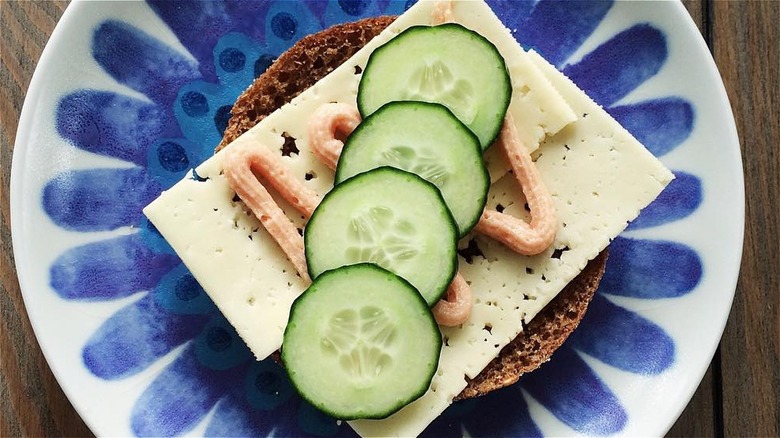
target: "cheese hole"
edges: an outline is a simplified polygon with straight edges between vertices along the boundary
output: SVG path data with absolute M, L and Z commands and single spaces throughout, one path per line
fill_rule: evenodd
M 280 150 L 282 155 L 289 157 L 293 154 L 298 155 L 300 151 L 297 147 L 296 140 L 294 137 L 290 136 L 287 132 L 283 132 L 282 136 L 284 140 L 283 144 Z
M 560 259 L 564 252 L 568 251 L 571 249 L 567 246 L 564 247 L 559 249 L 556 248 L 551 255 L 552 260 L 553 259 Z

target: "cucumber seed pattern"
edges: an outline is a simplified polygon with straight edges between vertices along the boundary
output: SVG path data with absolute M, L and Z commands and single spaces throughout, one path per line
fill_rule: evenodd
M 410 172 L 416 174 L 440 188 L 446 183 L 451 173 L 449 169 L 443 164 L 437 161 L 434 155 L 423 150 L 417 151 L 413 148 L 407 146 L 399 145 L 391 148 L 381 153 L 382 157 L 386 160 L 387 164 Z
M 348 236 L 352 239 L 352 244 L 347 247 L 347 256 L 356 262 L 361 261 L 368 261 L 387 268 L 395 261 L 412 259 L 419 253 L 415 228 L 411 222 L 401 219 L 396 219 L 392 209 L 377 206 L 359 213 L 350 220 Z
M 334 360 L 338 360 L 341 367 L 358 385 L 368 387 L 392 365 L 392 357 L 387 352 L 393 345 L 396 338 L 396 327 L 383 310 L 374 306 L 366 306 L 357 310 L 353 309 L 345 309 L 332 316 L 328 322 L 320 343 L 321 350 Z
M 432 62 L 427 62 L 413 72 L 409 80 L 409 86 L 404 96 L 404 100 L 410 100 L 441 103 L 453 111 L 464 124 L 471 125 L 476 118 L 478 110 L 474 97 L 474 88 L 467 80 L 456 78 L 448 66 L 439 59 Z
M 109 305 L 117 309 L 83 342 L 81 366 L 104 386 L 120 385 L 159 365 L 160 372 L 147 382 L 124 421 L 136 436 L 174 436 L 192 434 L 202 426 L 206 436 L 355 436 L 349 427 L 323 414 L 298 397 L 279 366 L 271 358 L 259 363 L 140 209 L 163 191 L 186 176 L 193 165 L 210 157 L 222 136 L 231 104 L 276 57 L 302 37 L 331 25 L 370 16 L 399 14 L 414 1 L 336 0 L 245 2 L 176 2 L 148 0 L 138 4 L 158 17 L 161 28 L 175 36 L 188 55 L 123 18 L 106 19 L 87 29 L 93 62 L 86 70 L 101 69 L 107 77 L 134 93 L 100 90 L 87 85 L 59 96 L 55 113 L 57 133 L 71 148 L 125 162 L 121 168 L 68 169 L 46 182 L 39 198 L 40 206 L 58 229 L 90 238 L 88 243 L 70 245 L 49 265 L 52 294 L 72 306 Z M 586 435 L 613 435 L 625 430 L 630 413 L 601 374 L 604 364 L 647 379 L 664 378 L 676 362 L 677 346 L 664 327 L 644 317 L 643 307 L 657 300 L 677 300 L 699 290 L 707 268 L 696 250 L 673 235 L 668 241 L 653 229 L 689 217 L 707 203 L 701 177 L 678 162 L 677 177 L 612 246 L 607 271 L 586 319 L 547 365 L 508 390 L 454 405 L 450 412 L 429 427 L 423 436 L 543 436 L 542 420 L 551 414 L 574 431 Z M 686 95 L 643 94 L 641 99 L 626 103 L 624 97 L 666 68 L 670 53 L 680 47 L 652 22 L 628 20 L 617 30 L 606 25 L 615 1 L 565 2 L 546 0 L 486 0 L 519 42 L 545 56 L 614 116 L 657 157 L 689 149 L 689 139 L 701 114 Z M 104 234 L 121 227 L 134 230 L 131 234 Z M 530 417 L 528 399 L 534 399 L 536 413 Z M 615 296 L 629 298 L 619 306 L 613 303 Z M 169 391 L 172 387 L 186 388 L 183 395 Z M 589 39 L 598 27 L 601 40 Z

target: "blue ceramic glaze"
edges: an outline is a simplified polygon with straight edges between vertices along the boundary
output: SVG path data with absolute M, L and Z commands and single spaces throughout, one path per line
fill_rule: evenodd
M 87 301 L 119 299 L 142 291 L 145 295 L 115 313 L 87 341 L 82 354 L 85 367 L 101 379 L 114 380 L 137 374 L 163 356 L 179 348 L 177 358 L 149 384 L 135 404 L 128 422 L 137 435 L 167 436 L 188 433 L 211 413 L 205 430 L 208 435 L 355 436 L 351 429 L 316 411 L 294 393 L 282 370 L 270 359 L 258 363 L 152 225 L 142 217 L 141 208 L 212 153 L 226 125 L 232 102 L 276 57 L 302 37 L 330 25 L 374 15 L 403 13 L 414 1 L 362 0 L 244 2 L 235 0 L 180 2 L 148 0 L 149 5 L 194 57 L 194 61 L 130 24 L 114 20 L 103 22 L 92 31 L 92 57 L 116 81 L 147 96 L 147 101 L 95 89 L 76 90 L 61 98 L 56 113 L 56 131 L 74 147 L 128 162 L 132 168 L 67 171 L 48 182 L 40 195 L 43 208 L 55 224 L 70 231 L 87 232 L 133 227 L 138 233 L 73 248 L 60 256 L 50 267 L 50 285 L 62 299 Z M 526 399 L 529 395 L 568 427 L 587 435 L 607 435 L 622 431 L 629 419 L 614 393 L 581 357 L 582 353 L 621 370 L 642 375 L 663 374 L 675 361 L 675 342 L 661 327 L 610 301 L 608 295 L 648 299 L 679 297 L 691 291 L 702 277 L 702 262 L 694 250 L 680 243 L 620 237 L 613 242 L 607 271 L 601 287 L 579 329 L 546 366 L 522 378 L 520 383 L 478 399 L 456 403 L 428 428 L 424 435 L 542 436 L 530 413 Z M 535 49 L 560 68 L 658 156 L 670 152 L 688 138 L 695 124 L 695 108 L 683 98 L 668 96 L 631 104 L 619 104 L 620 100 L 662 69 L 667 59 L 666 35 L 648 23 L 637 23 L 617 33 L 573 65 L 566 62 L 599 25 L 613 5 L 611 1 L 573 2 L 492 0 L 490 4 L 523 46 Z M 677 172 L 677 180 L 632 224 L 633 229 L 653 227 L 687 217 L 701 205 L 703 186 L 694 174 Z

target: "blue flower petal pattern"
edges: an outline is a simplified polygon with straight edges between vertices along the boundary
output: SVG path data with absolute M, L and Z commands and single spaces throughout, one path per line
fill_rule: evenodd
M 628 420 L 627 414 L 617 399 L 610 390 L 575 351 L 566 346 L 556 351 L 554 359 L 527 376 L 523 376 L 521 386 L 535 399 L 554 414 L 557 418 L 579 432 L 589 435 L 607 435 L 616 433 L 623 429 Z
M 646 299 L 678 297 L 686 294 L 698 284 L 702 274 L 702 263 L 696 252 L 686 246 L 676 242 L 634 239 L 623 237 L 617 237 L 610 246 L 610 255 L 600 289 L 602 293 Z M 664 275 L 657 274 L 662 271 Z
M 466 431 L 468 436 L 489 438 L 498 436 L 539 437 L 544 436 L 531 419 L 527 403 L 520 393 L 518 386 L 510 386 L 490 393 L 477 399 L 469 399 L 456 402 L 449 408 L 423 432 L 422 437 L 463 436 Z
M 47 183 L 44 189 L 42 198 L 44 210 L 54 222 L 66 229 L 83 232 L 111 230 L 138 223 L 142 214 L 140 210 L 159 194 L 161 188 L 150 177 L 144 169 L 138 167 L 127 169 L 94 169 L 79 171 L 66 171 Z
M 505 23 L 510 29 L 515 29 L 515 37 L 525 48 L 534 50 L 542 55 L 552 64 L 561 65 L 585 40 L 596 28 L 612 6 L 612 0 L 586 2 L 566 2 L 544 1 L 535 4 L 531 2 L 506 2 L 517 3 L 516 8 L 523 8 L 510 15 L 512 21 Z
M 637 24 L 615 36 L 587 55 L 577 63 L 565 66 L 562 71 L 595 101 L 605 107 L 611 106 L 658 72 L 666 60 L 667 50 L 664 35 L 649 24 Z
M 148 99 L 92 89 L 76 90 L 61 98 L 55 116 L 57 133 L 76 148 L 122 161 L 126 167 L 67 171 L 47 182 L 41 195 L 42 207 L 56 225 L 75 232 L 124 231 L 121 236 L 72 248 L 55 260 L 50 269 L 50 285 L 61 298 L 88 302 L 135 298 L 101 325 L 81 350 L 85 367 L 97 377 L 110 381 L 138 374 L 163 357 L 175 352 L 175 357 L 149 385 L 135 403 L 129 421 L 134 434 L 164 436 L 187 434 L 206 419 L 205 434 L 217 436 L 356 436 L 350 428 L 321 413 L 297 396 L 281 368 L 271 358 L 258 362 L 152 224 L 143 217 L 140 209 L 164 190 L 190 174 L 193 167 L 211 155 L 226 126 L 232 103 L 279 55 L 303 36 L 331 25 L 370 16 L 402 13 L 415 1 L 377 0 L 284 1 L 246 2 L 235 0 L 180 2 L 146 0 L 148 4 L 189 52 L 191 58 L 131 25 L 119 20 L 105 20 L 92 31 L 92 56 L 108 76 Z M 623 431 L 630 417 L 610 388 L 586 362 L 584 356 L 633 374 L 654 376 L 663 373 L 675 363 L 675 342 L 662 328 L 629 309 L 616 304 L 613 296 L 647 300 L 681 297 L 697 287 L 704 268 L 696 251 L 680 243 L 632 237 L 633 231 L 655 227 L 692 216 L 703 201 L 703 187 L 697 175 L 675 171 L 677 178 L 611 246 L 607 271 L 591 308 L 575 333 L 558 351 L 550 362 L 513 385 L 480 398 L 455 403 L 423 433 L 427 436 L 543 436 L 528 410 L 531 399 L 573 430 L 587 435 L 607 435 Z M 688 138 L 697 122 L 695 108 L 681 96 L 666 96 L 645 101 L 625 103 L 625 97 L 663 68 L 668 55 L 665 34 L 650 24 L 639 23 L 618 32 L 577 61 L 568 61 L 613 8 L 613 0 L 582 2 L 487 0 L 519 42 L 525 47 L 539 52 L 570 77 L 658 157 L 671 152 Z
M 60 101 L 57 113 L 57 125 L 59 134 L 83 150 L 128 161 L 138 165 L 143 165 L 146 150 L 165 130 L 170 116 L 160 107 L 137 99 L 106 92 L 87 90 L 82 90 L 69 95 Z
M 50 269 L 50 285 L 62 298 L 74 300 L 93 301 L 113 300 L 131 295 L 135 293 L 153 288 L 168 271 L 179 262 L 177 257 L 169 254 L 157 253 L 150 248 L 136 235 L 129 235 L 107 240 L 99 241 L 70 249 L 55 260 Z
M 204 331 L 197 337 L 195 342 L 187 346 L 173 363 L 166 368 L 151 384 L 144 392 L 134 406 L 131 418 L 132 431 L 140 436 L 169 436 L 180 435 L 193 429 L 226 393 L 228 389 L 242 384 L 240 376 L 247 363 L 227 367 L 234 364 L 232 358 L 225 362 L 224 369 L 217 369 L 206 366 L 199 356 L 208 356 L 207 352 L 198 353 L 198 346 L 205 344 L 202 349 L 210 349 L 214 356 L 212 360 L 217 361 L 225 343 L 230 342 L 230 335 L 225 333 L 213 334 Z
M 607 111 L 628 130 L 656 156 L 661 156 L 672 150 L 688 137 L 692 129 L 694 116 L 693 109 L 689 103 L 683 99 L 670 97 L 622 106 L 613 106 Z
M 637 374 L 655 375 L 661 373 L 673 363 L 675 354 L 673 341 L 661 328 L 633 312 L 612 303 L 601 294 L 593 299 L 582 322 L 589 329 L 581 331 L 577 330 L 572 334 L 570 346 L 614 367 Z
M 245 376 L 243 384 L 236 387 L 217 405 L 214 417 L 207 430 L 207 436 L 268 436 L 274 429 L 282 436 L 295 434 L 297 423 L 295 417 L 290 415 L 252 415 L 257 411 L 265 413 L 276 412 L 295 412 L 297 405 L 303 402 L 293 397 L 294 391 L 282 367 L 270 359 L 252 363 Z
M 163 104 L 171 102 L 180 87 L 200 76 L 194 62 L 188 59 L 184 55 L 165 45 L 153 37 L 125 23 L 118 21 L 106 21 L 95 30 L 92 51 L 93 56 L 106 72 L 119 82 L 145 95 L 157 103 Z
M 629 224 L 627 230 L 634 230 L 658 226 L 685 218 L 691 214 L 700 206 L 703 196 L 701 182 L 696 176 L 679 170 L 675 175 L 675 179 L 670 182 L 658 198 L 644 210 L 638 218 Z
M 136 303 L 126 307 L 117 312 L 99 328 L 87 342 L 84 348 L 82 357 L 89 370 L 99 377 L 109 380 L 120 379 L 144 370 L 155 361 L 178 346 L 191 339 L 200 332 L 208 316 L 171 314 L 165 307 L 158 304 L 152 295 L 147 295 Z M 128 327 L 138 327 L 133 330 L 127 330 Z

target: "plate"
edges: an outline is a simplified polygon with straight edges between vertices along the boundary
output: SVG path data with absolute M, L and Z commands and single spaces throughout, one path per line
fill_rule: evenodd
M 11 219 L 16 266 L 27 310 L 44 354 L 63 389 L 90 428 L 98 435 L 352 435 L 350 428 L 317 412 L 295 395 L 281 370 L 270 361 L 256 362 L 140 212 L 142 207 L 178 178 L 177 173 L 207 157 L 219 139 L 232 101 L 275 57 L 302 36 L 340 22 L 373 15 L 401 13 L 409 2 L 370 0 L 177 3 L 153 0 L 142 2 L 73 2 L 67 9 L 45 49 L 26 97 L 15 148 L 11 184 Z M 534 48 L 569 75 L 675 172 L 677 178 L 612 245 L 606 277 L 583 323 L 549 363 L 512 386 L 482 398 L 455 404 L 426 431 L 426 435 L 664 435 L 692 396 L 714 354 L 733 299 L 742 248 L 744 192 L 737 135 L 726 94 L 712 58 L 683 5 L 675 2 L 489 2 L 506 25 L 527 48 Z M 172 306 L 160 296 L 195 302 L 195 307 Z

